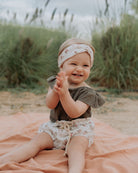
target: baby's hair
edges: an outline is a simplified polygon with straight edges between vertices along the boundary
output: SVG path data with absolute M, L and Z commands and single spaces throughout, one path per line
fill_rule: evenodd
M 62 53 L 63 50 L 73 44 L 86 44 L 87 45 L 92 49 L 93 53 L 95 53 L 95 49 L 94 48 L 89 42 L 82 39 L 76 38 L 71 38 L 62 43 L 61 47 L 60 45 L 58 56 Z

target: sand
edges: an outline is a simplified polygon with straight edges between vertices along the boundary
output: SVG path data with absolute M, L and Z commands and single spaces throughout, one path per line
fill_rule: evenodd
M 93 109 L 93 116 L 98 119 L 110 125 L 114 128 L 120 131 L 124 134 L 131 135 L 138 135 L 138 93 L 134 92 L 132 93 L 124 93 L 119 96 L 114 96 L 108 93 L 101 93 L 105 99 L 107 101 L 106 102 L 103 107 L 97 109 Z M 48 112 L 49 110 L 45 105 L 45 94 L 42 94 L 36 95 L 33 93 L 28 92 L 14 93 L 9 92 L 5 91 L 1 91 L 0 94 L 0 116 L 8 116 L 13 115 L 19 112 L 27 113 L 31 112 L 35 112 L 40 113 Z

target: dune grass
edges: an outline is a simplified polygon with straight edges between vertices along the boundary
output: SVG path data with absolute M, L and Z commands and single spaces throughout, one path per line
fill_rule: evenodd
M 46 83 L 46 78 L 57 73 L 58 72 L 57 63 L 57 59 L 58 51 L 59 47 L 63 41 L 70 37 L 75 36 L 73 31 L 72 33 L 68 30 L 65 29 L 66 25 L 66 17 L 68 13 L 68 9 L 65 10 L 61 24 L 58 29 L 50 28 L 46 27 L 41 19 L 45 12 L 45 9 L 49 2 L 49 0 L 47 0 L 43 9 L 35 9 L 34 13 L 32 17 L 26 14 L 25 21 L 26 22 L 24 26 L 21 26 L 17 24 L 12 24 L 11 22 L 1 23 L 0 26 L 0 89 L 17 88 L 29 89 L 30 88 L 35 90 L 35 88 L 42 90 L 43 86 L 45 87 Z M 102 29 L 103 20 L 101 20 L 99 27 L 95 32 L 92 32 L 92 44 L 95 48 L 96 51 L 95 56 L 95 61 L 89 80 L 90 84 L 94 85 L 102 86 L 115 92 L 126 90 L 137 90 L 138 82 L 138 60 L 137 43 L 138 37 L 137 32 L 138 24 L 137 17 L 133 15 L 128 15 L 124 9 L 124 14 L 121 14 L 120 19 L 121 17 L 120 23 L 116 24 L 113 20 L 106 28 Z M 106 0 L 106 10 L 104 14 L 107 20 L 109 17 L 109 6 Z M 51 21 L 53 21 L 56 13 L 56 7 L 51 14 Z M 39 20 L 41 21 L 41 25 L 31 25 Z M 71 23 L 73 20 L 73 13 L 71 17 Z M 136 13 L 137 10 L 133 3 Z M 31 23 L 29 26 L 27 22 Z
M 33 86 L 42 84 L 50 74 L 56 73 L 58 69 L 56 67 L 58 51 L 60 44 L 67 38 L 67 34 L 66 33 L 55 30 L 50 30 L 41 28 L 29 27 L 25 27 L 9 25 L 1 25 L 0 28 L 0 38 L 1 36 L 0 43 L 0 70 L 1 68 L 0 74 L 1 80 L 6 81 L 7 85 L 7 87 L 26 87 L 27 85 L 31 87 Z

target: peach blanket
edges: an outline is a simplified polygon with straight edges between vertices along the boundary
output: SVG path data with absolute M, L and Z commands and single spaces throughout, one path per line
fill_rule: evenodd
M 96 135 L 94 144 L 87 150 L 86 155 L 86 164 L 85 168 L 84 173 L 134 173 L 138 172 L 138 136 L 127 136 L 120 133 L 106 124 L 101 122 L 96 119 L 94 119 L 96 127 L 95 130 Z M 39 113 L 30 113 L 26 114 L 22 113 L 17 114 L 12 116 L 0 116 L 0 155 L 9 152 L 13 148 L 21 145 L 25 143 L 31 139 L 37 132 L 39 125 L 44 122 L 48 121 L 49 117 L 48 113 L 44 114 Z M 20 164 L 12 162 L 7 164 L 0 164 L 0 169 L 1 173 L 44 173 L 67 173 L 67 158 L 63 155 L 64 151 L 60 150 L 42 150 L 36 157 L 29 160 Z

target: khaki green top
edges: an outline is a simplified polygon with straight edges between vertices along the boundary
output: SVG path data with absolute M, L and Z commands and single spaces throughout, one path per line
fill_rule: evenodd
M 91 117 L 92 113 L 91 111 L 91 107 L 93 108 L 97 108 L 101 106 L 105 103 L 104 99 L 94 90 L 91 88 L 84 86 L 85 87 L 80 87 L 72 89 L 69 89 L 70 94 L 74 101 L 80 100 L 81 101 L 88 105 L 89 105 L 89 107 L 86 112 L 79 117 L 77 118 L 72 118 L 68 116 L 64 110 L 60 101 L 59 102 L 56 107 L 56 108 L 51 110 L 50 113 L 50 119 L 53 123 L 54 122 L 58 120 L 64 120 L 69 121 L 80 118 L 86 118 Z M 52 89 L 56 81 L 56 77 L 55 76 L 51 76 L 51 77 L 47 79 L 48 83 Z

